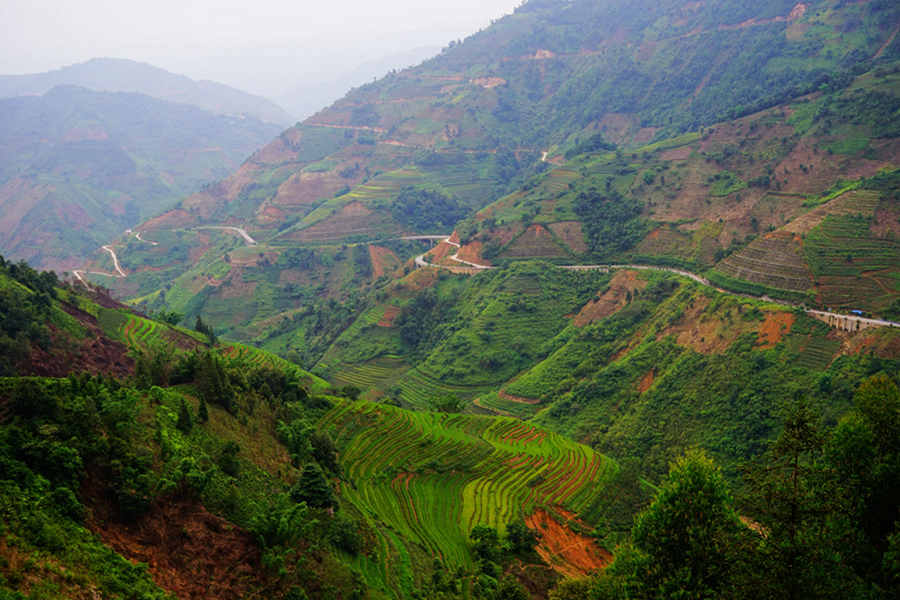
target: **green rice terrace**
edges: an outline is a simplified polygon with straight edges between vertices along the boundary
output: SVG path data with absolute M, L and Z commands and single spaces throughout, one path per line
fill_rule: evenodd
M 612 535 L 602 544 L 610 546 L 616 538 L 610 528 L 625 508 L 624 484 L 616 463 L 586 447 L 517 419 L 411 411 L 363 401 L 340 403 L 319 421 L 317 427 L 330 431 L 338 446 L 349 485 L 342 485 L 342 494 L 355 505 L 376 533 L 383 555 L 406 557 L 408 552 L 399 541 L 401 537 L 442 560 L 446 568 L 474 570 L 473 556 L 466 542 L 470 531 L 478 524 L 489 524 L 503 532 L 507 524 L 521 520 L 538 509 L 576 513 L 583 525 Z M 372 584 L 382 582 L 385 589 L 403 589 L 399 582 L 412 579 L 401 559 L 399 566 L 361 559 Z

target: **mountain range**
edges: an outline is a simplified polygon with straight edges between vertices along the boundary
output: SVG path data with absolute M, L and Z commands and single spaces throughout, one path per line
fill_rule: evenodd
M 92 253 L 68 282 L 16 262 L 0 264 L 0 346 L 8 379 L 0 380 L 2 496 L 11 507 L 0 519 L 12 542 L 0 546 L 1 588 L 72 596 L 95 589 L 111 595 L 198 597 L 538 599 L 895 597 L 898 590 L 900 408 L 900 8 L 888 0 L 719 2 L 579 0 L 530 0 L 502 19 L 421 64 L 366 84 L 276 137 L 223 178 L 157 211 Z
M 187 104 L 168 102 L 137 93 L 95 91 L 63 84 L 40 96 L 24 96 L 0 100 L 0 249 L 9 258 L 27 260 L 45 269 L 69 270 L 80 265 L 86 256 L 111 238 L 177 199 L 225 176 L 279 131 L 280 126 L 245 115 L 217 115 Z
M 295 123 L 290 114 L 270 100 L 212 81 L 195 81 L 185 76 L 174 74 L 149 64 L 125 59 L 107 58 L 94 58 L 84 62 L 42 73 L 19 75 L 0 75 L 0 99 L 21 96 L 41 96 L 58 85 L 74 85 L 97 91 L 141 93 L 155 98 L 192 105 L 216 114 L 237 115 L 245 114 L 285 127 Z

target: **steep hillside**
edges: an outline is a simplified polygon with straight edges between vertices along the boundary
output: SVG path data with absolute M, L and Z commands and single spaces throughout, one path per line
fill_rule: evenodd
M 876 54 L 882 59 L 895 55 L 895 44 L 886 45 L 897 23 L 896 8 L 884 1 L 835 6 L 833 2 L 796 4 L 782 0 L 721 6 L 703 3 L 647 2 L 622 8 L 614 2 L 585 0 L 577 2 L 528 2 L 516 12 L 421 65 L 364 86 L 289 131 L 264 151 L 254 164 L 210 192 L 187 200 L 184 205 L 199 210 L 193 218 L 221 220 L 231 215 L 265 230 L 273 222 L 261 220 L 270 206 L 283 212 L 274 223 L 293 223 L 310 212 L 309 204 L 376 176 L 417 164 L 419 177 L 465 200 L 480 177 L 491 180 L 475 194 L 477 203 L 543 166 L 540 153 L 549 149 L 552 158 L 576 147 L 595 131 L 603 130 L 609 140 L 630 147 L 757 111 L 828 85 Z M 362 197 L 377 201 L 362 188 Z
M 333 397 L 325 382 L 264 351 L 230 343 L 216 345 L 214 333 L 198 319 L 198 333 L 136 315 L 98 290 L 59 282 L 52 272 L 37 273 L 25 264 L 0 262 L 0 357 L 5 377 L 0 378 L 0 492 L 5 510 L 0 517 L 0 593 L 39 598 L 97 595 L 113 598 L 363 597 L 409 599 L 443 593 L 455 598 L 494 598 L 496 589 L 520 580 L 542 598 L 562 575 L 586 574 L 609 563 L 614 545 L 628 531 L 636 508 L 646 503 L 652 487 L 591 449 L 544 430 L 507 418 L 420 412 Z M 159 317 L 178 320 L 171 312 Z
M 88 254 L 112 238 L 181 197 L 232 172 L 242 160 L 278 133 L 278 126 L 248 117 L 215 115 L 191 106 L 158 100 L 138 94 L 96 92 L 74 86 L 60 86 L 41 96 L 0 100 L 0 251 L 11 258 L 24 258 L 36 266 L 64 271 L 81 265 Z
M 459 258 L 481 264 L 536 258 L 571 264 L 632 260 L 684 265 L 700 272 L 828 199 L 838 180 L 858 181 L 894 164 L 896 151 L 889 117 L 895 92 L 898 10 L 887 2 L 793 4 L 775 1 L 723 6 L 650 2 L 625 9 L 610 1 L 528 2 L 514 13 L 423 64 L 359 88 L 334 105 L 281 134 L 231 176 L 138 227 L 143 230 L 220 226 L 241 227 L 273 254 L 295 246 L 339 245 L 416 234 L 448 233 L 455 223 L 464 246 Z M 784 282 L 739 273 L 737 255 L 716 271 L 720 286 L 745 276 L 752 285 L 786 285 L 793 298 L 870 309 L 887 308 L 895 296 L 888 283 L 870 282 L 886 288 L 873 303 L 859 296 L 839 301 L 842 275 L 807 271 L 808 256 L 794 260 Z M 192 294 L 204 289 L 195 282 L 209 244 L 189 234 L 167 261 L 152 272 L 138 266 L 136 278 L 107 281 L 125 296 L 147 298 L 192 269 Z M 330 284 L 315 294 L 339 299 L 348 297 Z M 628 224 L 623 235 L 600 224 L 612 220 Z M 103 271 L 104 252 L 88 268 Z M 476 217 L 458 225 L 460 218 L 484 208 Z M 815 120 L 817 109 L 837 112 Z M 731 283 L 731 289 L 765 290 Z M 238 326 L 246 318 L 219 325 Z
M 891 123 L 900 101 L 900 67 L 892 62 L 850 81 L 850 85 L 830 93 L 814 94 L 793 103 L 625 153 L 602 150 L 577 157 L 522 187 L 457 227 L 464 245 L 482 265 L 537 258 L 573 263 L 637 262 L 684 267 L 701 273 L 715 265 L 709 276 L 718 285 L 741 292 L 769 295 L 828 306 L 884 312 L 896 299 L 896 239 L 898 137 Z
M 61 85 L 73 85 L 97 91 L 140 93 L 159 99 L 188 104 L 216 114 L 231 115 L 243 114 L 284 127 L 291 125 L 295 121 L 287 112 L 270 100 L 212 81 L 195 81 L 185 76 L 174 74 L 149 64 L 124 59 L 104 58 L 94 58 L 87 61 L 44 73 L 20 75 L 0 75 L 0 98 L 10 98 L 18 96 L 42 96 L 55 87 Z

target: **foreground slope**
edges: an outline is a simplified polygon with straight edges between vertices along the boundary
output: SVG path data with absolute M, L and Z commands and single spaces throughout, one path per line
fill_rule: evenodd
M 585 447 L 516 420 L 404 411 L 394 407 L 328 397 L 325 382 L 266 352 L 231 343 L 210 349 L 208 336 L 136 315 L 98 290 L 60 284 L 52 273 L 38 274 L 23 263 L 0 264 L 0 344 L 5 370 L 22 375 L 0 379 L 0 494 L 8 508 L 0 519 L 5 541 L 0 546 L 0 589 L 36 597 L 100 594 L 114 598 L 236 598 L 251 595 L 292 598 L 301 593 L 318 598 L 364 593 L 373 598 L 411 598 L 430 593 L 443 573 L 452 574 L 441 586 L 470 598 L 490 597 L 496 584 L 468 540 L 476 526 L 505 530 L 524 526 L 547 532 L 536 553 L 527 543 L 514 560 L 501 549 L 496 569 L 509 570 L 545 591 L 558 578 L 540 560 L 562 574 L 586 573 L 607 563 L 613 546 L 629 527 L 635 507 L 645 502 L 650 488 L 633 474 L 622 474 L 615 463 Z M 119 351 L 119 362 L 111 362 L 90 343 Z M 571 541 L 574 545 L 554 559 L 555 547 Z M 317 472 L 321 486 L 310 489 L 307 477 Z

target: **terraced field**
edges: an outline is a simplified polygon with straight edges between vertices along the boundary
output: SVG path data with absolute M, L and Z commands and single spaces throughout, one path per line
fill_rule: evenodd
M 429 179 L 440 186 L 448 193 L 458 197 L 465 201 L 471 201 L 480 200 L 490 195 L 490 191 L 494 183 L 488 173 L 488 168 L 483 164 L 472 165 L 468 160 L 458 165 L 441 165 L 426 167 L 420 167 L 420 171 Z
M 667 226 L 663 226 L 655 229 L 639 243 L 636 249 L 637 253 L 644 255 L 655 256 L 684 256 L 689 255 L 693 241 L 690 235 Z
M 499 256 L 504 259 L 531 258 L 558 258 L 568 256 L 568 252 L 561 246 L 547 229 L 539 225 L 533 225 L 510 243 Z
M 304 371 L 292 363 L 266 351 L 245 345 L 234 343 L 235 344 L 224 345 L 219 348 L 220 354 L 231 361 L 236 367 L 267 367 L 280 369 L 289 372 L 296 372 L 311 392 L 320 393 L 327 391 L 331 387 L 323 380 Z
M 808 234 L 805 253 L 813 273 L 818 281 L 821 300 L 825 305 L 877 310 L 889 304 L 900 295 L 896 275 L 900 268 L 900 243 L 894 240 L 871 237 L 871 216 L 860 213 L 837 216 L 828 216 L 821 224 Z
M 353 385 L 365 390 L 369 390 L 375 388 L 401 373 L 404 368 L 408 368 L 404 361 L 404 357 L 380 357 L 360 364 L 352 365 L 336 374 L 332 379 L 335 384 L 340 386 Z
M 492 414 L 500 416 L 509 416 L 521 419 L 526 420 L 534 416 L 540 408 L 535 404 L 512 400 L 502 397 L 496 392 L 492 392 L 475 400 L 474 404 L 484 409 L 487 409 Z
M 801 352 L 797 365 L 813 370 L 821 371 L 828 367 L 835 353 L 838 349 L 841 343 L 836 340 L 827 340 L 822 338 L 812 337 L 808 342 Z
M 382 212 L 376 212 L 368 208 L 359 202 L 352 202 L 334 212 L 329 216 L 311 226 L 284 234 L 283 239 L 311 243 L 316 242 L 320 243 L 342 239 L 355 235 L 374 235 L 378 233 L 388 233 L 399 234 L 403 228 L 391 218 L 389 214 Z
M 175 329 L 163 324 L 128 313 L 109 309 L 101 309 L 101 314 L 99 319 L 100 325 L 108 334 L 123 341 L 128 345 L 135 348 L 146 348 L 152 344 L 159 342 L 172 343 L 180 347 L 191 344 L 191 340 L 178 341 L 179 337 L 192 338 L 193 342 L 199 343 L 205 340 L 205 336 L 181 328 Z
M 555 194 L 561 194 L 569 191 L 569 184 L 573 183 L 581 178 L 578 172 L 570 170 L 565 167 L 560 167 L 550 172 L 545 184 L 546 188 Z
M 393 531 L 422 546 L 430 554 L 441 559 L 446 568 L 473 568 L 474 563 L 467 545 L 468 532 L 480 522 L 495 526 L 503 533 L 506 524 L 532 513 L 535 509 L 561 507 L 576 513 L 594 509 L 615 492 L 609 482 L 619 469 L 614 462 L 586 447 L 516 419 L 415 412 L 363 401 L 338 405 L 319 422 L 318 427 L 331 430 L 338 444 L 347 476 L 353 485 L 342 486 L 342 494 L 359 508 L 378 534 L 380 546 L 396 548 L 396 554 L 403 555 L 402 543 L 388 532 Z M 389 564 L 383 564 L 377 578 L 387 583 L 395 577 Z
M 757 238 L 741 251 L 733 254 L 719 264 L 716 269 L 734 278 L 769 287 L 794 291 L 807 291 L 813 286 L 812 274 L 806 263 L 799 238 L 789 233 L 775 232 L 763 238 Z
M 438 381 L 429 375 L 420 366 L 406 374 L 399 382 L 401 389 L 401 398 L 417 409 L 424 410 L 431 410 L 431 400 L 453 393 L 464 402 L 473 398 L 487 389 L 485 387 L 463 386 L 446 384 Z

